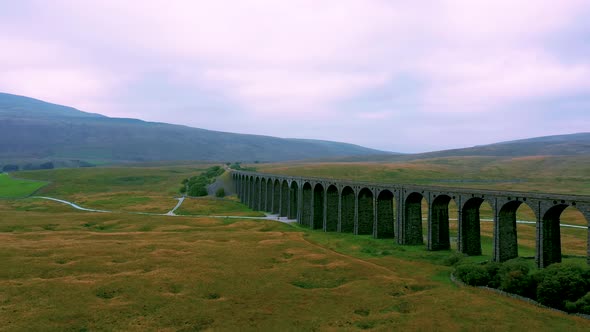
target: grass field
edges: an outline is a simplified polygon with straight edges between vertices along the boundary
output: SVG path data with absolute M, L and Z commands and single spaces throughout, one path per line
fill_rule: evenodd
M 261 212 L 251 210 L 246 206 L 240 203 L 238 199 L 234 196 L 221 199 L 219 198 L 211 197 L 205 196 L 207 197 L 187 198 L 185 200 L 179 209 L 175 211 L 176 214 L 181 215 L 202 215 L 221 216 L 225 215 L 238 216 L 263 217 L 266 215 Z
M 137 212 L 165 213 L 171 210 L 178 202 L 173 198 L 179 195 L 178 191 L 182 180 L 190 176 L 197 175 L 211 165 L 205 164 L 197 164 L 195 165 L 143 167 L 114 167 L 94 168 L 60 169 L 44 171 L 18 172 L 19 177 L 48 181 L 52 183 L 38 191 L 38 194 L 67 200 L 88 208 L 106 210 Z
M 118 213 L 84 213 L 57 202 L 28 198 L 17 200 L 0 200 L 0 309 L 0 330 L 88 331 L 101 330 L 159 331 L 236 330 L 475 330 L 488 331 L 533 329 L 541 331 L 584 331 L 590 329 L 590 321 L 544 309 L 480 289 L 457 287 L 448 280 L 451 267 L 446 266 L 452 251 L 428 252 L 424 246 L 398 246 L 391 240 L 378 240 L 363 236 L 315 231 L 274 221 L 184 216 L 169 217 Z M 72 169 L 20 173 L 19 177 L 49 180 L 53 183 L 39 191 L 44 195 L 71 200 L 86 207 L 132 212 L 144 209 L 167 213 L 176 203 L 174 197 L 182 179 L 199 172 L 210 165 L 159 165 L 155 167 Z M 254 216 L 262 213 L 252 211 L 231 197 L 223 200 L 208 197 L 185 200 L 177 214 Z M 586 230 L 562 229 L 564 255 L 585 255 Z M 519 252 L 521 256 L 534 256 L 534 226 L 518 224 Z M 481 222 L 483 256 L 466 258 L 476 261 L 488 259 L 492 250 L 492 222 Z M 527 218 L 531 212 L 521 208 L 518 217 Z M 456 221 L 451 221 L 451 236 L 456 236 Z M 586 259 L 573 257 L 567 260 L 582 261 Z M 483 208 L 482 217 L 490 212 Z
M 0 201 L 0 258 L 0 326 L 8 330 L 43 330 L 70 331 L 93 330 L 169 331 L 216 330 L 385 330 L 398 329 L 421 330 L 510 330 L 526 328 L 541 330 L 586 330 L 590 325 L 586 320 L 538 308 L 529 304 L 477 289 L 455 287 L 448 279 L 449 267 L 442 265 L 449 252 L 428 252 L 422 247 L 406 247 L 368 237 L 312 231 L 271 221 L 81 213 L 50 202 L 28 201 Z
M 14 178 L 5 173 L 0 173 L 0 198 L 16 198 L 29 196 L 47 184 L 47 182 L 41 181 L 37 181 L 20 179 Z
M 590 195 L 590 156 L 557 157 L 553 156 L 535 156 L 533 157 L 507 158 L 485 157 L 461 157 L 428 159 L 409 162 L 383 163 L 318 163 L 262 164 L 254 165 L 259 172 L 300 176 L 307 176 L 346 179 L 373 182 L 433 185 L 455 187 L 525 191 L 556 193 Z

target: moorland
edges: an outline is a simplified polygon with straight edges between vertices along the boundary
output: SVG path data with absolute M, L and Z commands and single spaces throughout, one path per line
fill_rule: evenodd
M 392 241 L 348 234 L 327 233 L 266 219 L 244 219 L 263 215 L 239 203 L 235 196 L 187 198 L 177 211 L 178 216 L 163 216 L 176 205 L 181 182 L 206 170 L 211 164 L 157 164 L 128 166 L 44 170 L 13 173 L 3 181 L 43 181 L 26 190 L 33 195 L 60 198 L 89 208 L 114 211 L 110 213 L 84 212 L 60 203 L 29 197 L 24 189 L 4 195 L 0 202 L 0 237 L 3 245 L 0 249 L 0 326 L 8 330 L 162 330 L 166 331 L 219 330 L 400 330 L 588 330 L 590 322 L 582 318 L 541 308 L 525 302 L 480 289 L 455 285 L 449 278 L 454 251 L 428 252 L 424 246 L 399 246 Z M 256 170 L 270 173 L 325 176 L 360 180 L 505 188 L 588 194 L 588 176 L 585 157 L 509 158 L 461 158 L 391 163 L 327 163 L 255 164 Z M 585 261 L 587 230 L 562 228 L 563 253 L 574 262 Z M 530 258 L 534 252 L 534 225 L 518 224 L 519 255 Z M 474 261 L 487 260 L 491 252 L 491 223 L 482 222 L 483 256 L 465 258 Z M 569 223 L 587 225 L 579 212 L 573 209 L 566 217 Z M 519 219 L 527 220 L 527 211 L 519 208 Z

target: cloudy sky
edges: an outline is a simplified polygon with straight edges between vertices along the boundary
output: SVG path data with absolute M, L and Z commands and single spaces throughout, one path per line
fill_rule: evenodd
M 590 131 L 590 1 L 586 0 L 455 0 L 427 1 L 363 0 L 175 0 L 158 1 L 82 0 L 20 1 L 0 0 L 0 92 L 24 95 L 115 117 L 131 117 L 224 131 L 290 137 L 338 140 L 391 151 L 416 152 L 467 146 L 535 136 Z

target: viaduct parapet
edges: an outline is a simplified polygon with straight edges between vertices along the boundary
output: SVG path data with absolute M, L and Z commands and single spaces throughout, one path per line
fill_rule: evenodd
M 334 179 L 288 176 L 239 171 L 231 171 L 235 189 L 241 201 L 253 209 L 278 214 L 282 217 L 287 217 L 313 229 L 321 229 L 327 232 L 343 232 L 371 235 L 376 238 L 393 238 L 398 244 L 413 245 L 423 244 L 422 211 L 422 199 L 428 203 L 427 234 L 427 250 L 450 250 L 449 203 L 455 201 L 458 211 L 457 217 L 458 223 L 457 247 L 460 252 L 469 255 L 481 255 L 480 216 L 480 207 L 485 200 L 493 209 L 493 261 L 505 261 L 518 256 L 516 212 L 521 203 L 531 207 L 536 219 L 536 248 L 535 261 L 540 268 L 561 261 L 560 215 L 568 206 L 575 206 L 584 216 L 586 221 L 590 220 L 590 196 L 470 189 L 398 184 L 370 183 Z M 587 247 L 587 260 L 590 265 L 590 246 Z M 590 244 L 590 225 L 587 237 Z

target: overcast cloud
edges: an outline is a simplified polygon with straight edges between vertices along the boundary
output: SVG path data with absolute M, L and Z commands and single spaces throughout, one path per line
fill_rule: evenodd
M 466 146 L 534 136 L 590 131 L 590 0 L 473 1 L 303 0 L 128 1 L 90 0 L 15 1 L 0 0 L 0 92 L 24 95 L 115 117 L 132 117 L 217 130 L 288 137 L 327 139 L 348 142 L 391 151 L 416 152 Z

